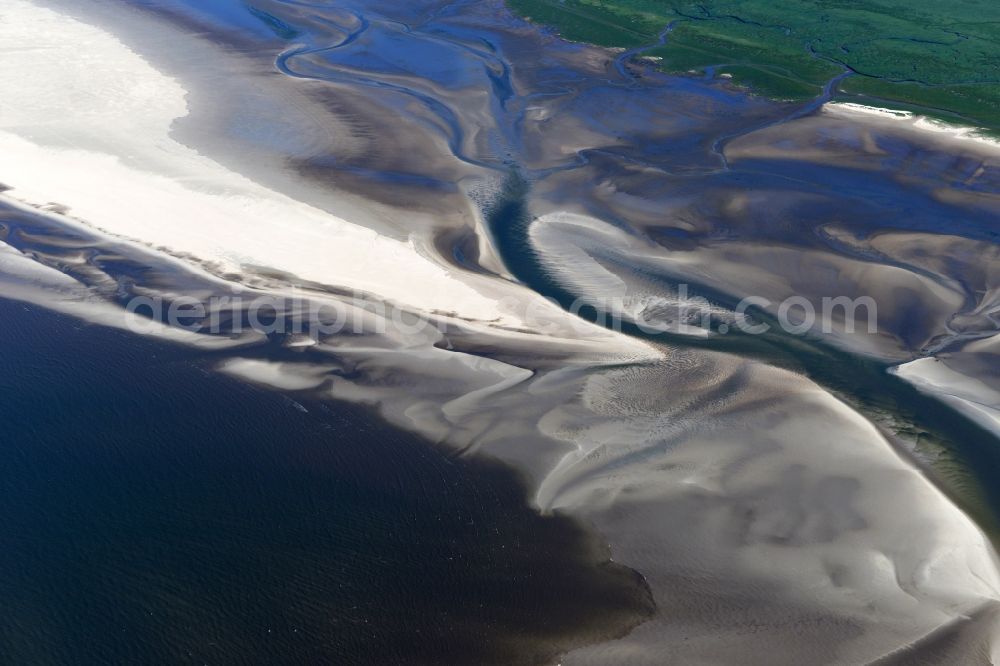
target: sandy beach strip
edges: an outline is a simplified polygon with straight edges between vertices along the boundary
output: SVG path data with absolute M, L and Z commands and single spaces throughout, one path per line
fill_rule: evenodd
M 823 112 L 836 116 L 863 117 L 870 120 L 879 119 L 893 121 L 898 127 L 909 127 L 926 133 L 931 138 L 954 140 L 966 145 L 971 145 L 995 152 L 1000 150 L 1000 140 L 985 133 L 982 128 L 961 125 L 928 117 L 911 111 L 866 105 L 850 102 L 828 102 L 823 107 Z

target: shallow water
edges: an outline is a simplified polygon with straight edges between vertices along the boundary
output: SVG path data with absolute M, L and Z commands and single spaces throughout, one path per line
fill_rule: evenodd
M 540 516 L 526 506 L 523 487 L 511 471 L 487 461 L 458 459 L 409 434 L 391 428 L 363 408 L 340 404 L 306 404 L 209 373 L 212 358 L 183 348 L 157 344 L 0 299 L 0 420 L 4 424 L 0 452 L 0 607 L 6 620 L 0 632 L 0 652 L 7 663 L 218 663 L 487 664 L 542 663 L 571 645 L 612 637 L 651 612 L 647 589 L 632 571 L 610 564 L 592 537 L 567 518 Z

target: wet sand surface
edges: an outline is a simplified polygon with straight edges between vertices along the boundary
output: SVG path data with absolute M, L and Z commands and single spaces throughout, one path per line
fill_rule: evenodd
M 523 473 L 537 509 L 575 516 L 607 541 L 614 561 L 638 571 L 650 585 L 657 613 L 626 636 L 567 652 L 563 664 L 858 663 L 926 658 L 929 663 L 978 663 L 994 652 L 999 584 L 992 546 L 979 528 L 916 465 L 955 476 L 948 489 L 989 528 L 999 502 L 986 484 L 997 472 L 988 412 L 996 399 L 961 378 L 994 386 L 997 293 L 996 254 L 1000 152 L 990 146 L 813 104 L 806 108 L 776 104 L 715 84 L 624 67 L 611 52 L 566 43 L 510 16 L 500 3 L 258 2 L 250 19 L 242 3 L 18 2 L 6 36 L 13 48 L 0 133 L 0 180 L 9 186 L 3 258 L 5 294 L 110 325 L 133 295 L 289 294 L 346 307 L 356 335 L 317 337 L 304 347 L 285 331 L 260 339 L 152 327 L 148 333 L 216 351 L 226 374 L 310 398 L 374 404 L 384 419 L 466 456 L 491 456 Z M 835 326 L 803 336 L 684 335 L 672 318 L 681 283 L 712 301 L 715 324 L 727 322 L 740 298 L 872 297 L 878 304 L 878 335 Z M 65 34 L 91 38 L 97 64 L 112 58 L 122 69 L 110 79 L 88 71 L 59 73 Z M 950 368 L 917 385 L 933 394 L 945 385 L 968 417 L 904 384 L 922 357 Z M 390 303 L 437 324 L 419 332 L 382 324 L 377 303 Z M 41 21 L 52 39 L 46 51 L 30 51 L 36 36 L 17 29 Z M 591 323 L 604 311 L 626 321 L 622 333 Z M 664 325 L 662 335 L 640 335 L 631 324 L 653 318 Z M 597 304 L 579 317 L 560 308 L 580 296 Z M 112 107 L 81 92 L 83 86 L 129 103 Z M 27 82 L 15 76 L 30 64 L 46 75 Z M 63 206 L 48 214 L 17 202 Z M 108 127 L 114 113 L 137 122 Z M 79 112 L 61 118 L 68 97 Z M 118 80 L 143 82 L 122 93 Z

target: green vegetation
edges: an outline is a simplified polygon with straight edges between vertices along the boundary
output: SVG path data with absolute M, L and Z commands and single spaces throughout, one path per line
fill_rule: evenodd
M 927 110 L 933 115 L 1000 130 L 1000 2 L 993 0 L 702 0 L 507 0 L 514 10 L 538 23 L 554 26 L 567 39 L 607 46 L 629 48 L 651 46 L 642 54 L 662 58 L 661 67 L 675 73 L 713 71 L 716 75 L 727 73 L 738 83 L 775 99 L 804 100 L 820 94 L 824 84 L 846 68 L 856 73 L 842 82 L 840 92 L 866 104 Z M 674 24 L 665 46 L 656 46 L 658 34 L 669 24 Z

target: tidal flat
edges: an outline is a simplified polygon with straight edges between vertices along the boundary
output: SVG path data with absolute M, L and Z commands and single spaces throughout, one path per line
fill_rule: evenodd
M 1000 575 L 993 546 L 997 438 L 988 423 L 935 397 L 935 384 L 961 400 L 992 400 L 973 381 L 993 385 L 999 285 L 995 269 L 1000 155 L 992 145 L 835 107 L 831 85 L 807 103 L 773 102 L 711 79 L 669 76 L 651 67 L 622 66 L 622 53 L 564 41 L 511 13 L 503 3 L 371 3 L 234 2 L 9 0 L 5 7 L 0 166 L 4 208 L 0 277 L 6 297 L 200 354 L 212 379 L 261 387 L 307 409 L 367 409 L 420 450 L 472 465 L 491 459 L 521 480 L 542 539 L 562 530 L 588 565 L 577 571 L 597 589 L 594 608 L 559 626 L 538 659 L 565 664 L 975 662 L 997 651 Z M 764 298 L 754 316 L 774 324 L 782 300 L 867 296 L 877 301 L 876 333 L 849 329 L 845 321 L 757 337 L 724 332 L 741 298 Z M 219 297 L 267 298 L 285 326 L 255 330 L 252 311 L 238 311 L 210 326 Z M 154 316 L 136 334 L 135 298 L 204 305 L 185 326 Z M 305 335 L 295 327 L 309 310 L 303 303 L 334 305 L 348 330 Z M 499 621 L 472 643 L 500 663 L 511 638 L 528 630 Z M 674 316 L 687 297 L 709 302 L 711 325 L 692 335 Z M 905 383 L 936 358 L 965 379 L 937 372 L 916 389 Z M 327 623 L 328 639 L 352 656 L 372 647 L 365 635 L 342 644 Z M 418 627 L 403 615 L 381 627 L 413 641 Z M 435 663 L 468 663 L 468 651 L 435 652 Z M 368 461 L 392 475 L 400 463 L 387 454 Z M 605 636 L 587 630 L 595 620 L 617 618 Z M 504 569 L 486 562 L 473 568 L 487 576 Z M 465 638 L 463 610 L 449 630 Z M 234 614 L 234 629 L 245 630 L 246 615 Z M 522 506 L 512 490 L 500 504 Z M 422 663 L 404 650 L 399 663 Z

